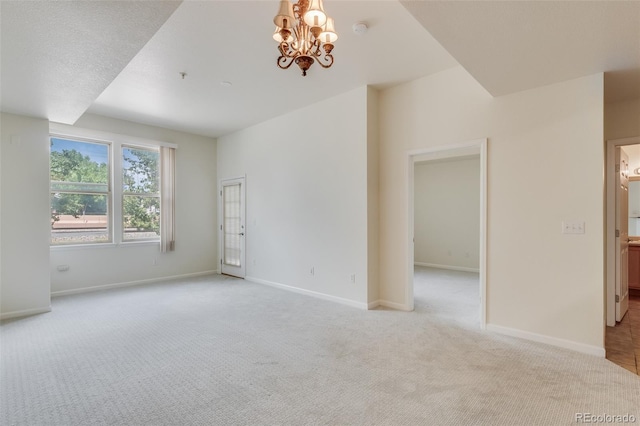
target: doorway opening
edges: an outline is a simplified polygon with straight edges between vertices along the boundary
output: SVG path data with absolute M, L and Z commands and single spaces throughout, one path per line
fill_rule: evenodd
M 455 305 L 455 292 L 463 292 L 472 298 L 460 299 L 462 308 L 471 300 L 470 305 L 480 309 L 471 314 L 472 321 L 483 329 L 486 325 L 486 237 L 487 139 L 479 139 L 456 144 L 408 152 L 408 248 L 406 306 L 414 310 L 416 300 L 420 304 L 436 297 L 434 291 L 451 298 Z M 442 198 L 429 201 L 449 204 L 449 213 L 444 205 L 430 211 L 435 215 L 447 215 L 443 220 L 460 222 L 460 228 L 450 235 L 437 229 L 437 225 L 424 223 L 421 219 L 429 207 L 416 190 L 421 188 L 424 182 L 430 182 L 430 192 Z M 454 180 L 443 177 L 456 175 L 451 166 L 467 168 L 466 174 L 475 173 L 477 186 L 471 197 L 475 197 L 475 202 L 454 197 L 447 197 L 447 191 L 457 191 Z M 455 240 L 462 238 L 472 241 L 461 245 Z M 452 211 L 458 202 L 460 211 Z M 434 175 L 444 171 L 440 178 Z M 457 284 L 447 286 L 453 282 Z
M 606 229 L 605 233 L 606 251 L 605 304 L 605 348 L 606 358 L 618 365 L 640 375 L 639 357 L 636 353 L 636 348 L 640 347 L 640 335 L 636 330 L 640 320 L 640 137 L 607 141 L 605 170 L 606 182 Z
M 624 316 L 624 304 L 620 304 L 627 295 L 625 291 L 624 276 L 628 274 L 628 266 L 625 259 L 629 260 L 629 256 L 622 256 L 622 252 L 628 245 L 629 240 L 640 240 L 640 225 L 629 219 L 629 222 L 623 221 L 624 227 L 629 229 L 628 235 L 620 235 L 620 230 L 616 225 L 616 219 L 618 223 L 625 218 L 629 218 L 629 212 L 637 211 L 640 218 L 640 204 L 636 206 L 622 207 L 617 206 L 616 195 L 621 186 L 620 177 L 624 171 L 617 169 L 616 160 L 620 158 L 620 148 L 622 147 L 629 157 L 628 171 L 629 189 L 635 192 L 635 186 L 640 184 L 633 183 L 640 175 L 634 172 L 640 167 L 640 137 L 607 140 L 605 173 L 606 179 L 606 232 L 605 236 L 606 248 L 606 263 L 605 296 L 606 325 L 612 327 Z M 636 231 L 639 235 L 633 235 Z M 616 316 L 616 308 L 619 312 Z M 632 194 L 632 199 L 636 198 Z

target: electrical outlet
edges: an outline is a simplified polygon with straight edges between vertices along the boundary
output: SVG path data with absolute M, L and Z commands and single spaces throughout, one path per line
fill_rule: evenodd
M 350 277 L 350 279 L 351 283 L 355 283 L 356 281 L 356 275 L 354 274 L 353 273 Z
M 314 276 L 315 273 L 314 268 L 315 267 L 311 267 L 310 270 L 310 275 L 313 276 Z
M 152 264 L 155 266 L 157 266 L 158 262 L 156 257 L 154 257 L 152 261 Z

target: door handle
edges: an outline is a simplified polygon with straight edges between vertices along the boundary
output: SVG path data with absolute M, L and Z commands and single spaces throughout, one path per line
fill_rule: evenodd
M 244 236 L 244 233 L 240 233 L 237 235 L 241 236 Z

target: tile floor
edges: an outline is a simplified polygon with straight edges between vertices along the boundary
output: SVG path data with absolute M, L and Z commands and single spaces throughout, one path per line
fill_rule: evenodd
M 618 365 L 636 374 L 640 375 L 640 296 L 631 296 L 629 304 L 629 310 L 621 322 L 614 327 L 606 327 L 605 345 L 606 353 L 606 358 Z

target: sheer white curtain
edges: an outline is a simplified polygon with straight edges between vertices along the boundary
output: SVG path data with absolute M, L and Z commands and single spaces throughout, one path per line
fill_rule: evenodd
M 160 149 L 160 187 L 161 191 L 160 216 L 160 248 L 161 252 L 175 251 L 175 152 L 175 148 L 162 146 Z

